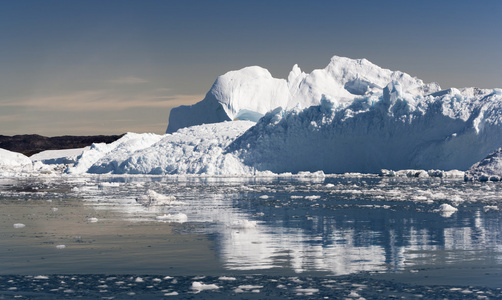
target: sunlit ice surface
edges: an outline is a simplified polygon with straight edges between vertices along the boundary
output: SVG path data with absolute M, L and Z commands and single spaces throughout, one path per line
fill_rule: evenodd
M 180 296 L 197 293 L 199 297 L 217 298 L 222 296 L 293 297 L 300 295 L 317 298 L 322 296 L 385 297 L 393 295 L 443 295 L 451 297 L 501 297 L 502 255 L 501 186 L 496 183 L 478 183 L 440 179 L 383 178 L 370 175 L 318 178 L 262 178 L 120 176 L 0 179 L 1 232 L 0 281 L 6 296 L 44 295 L 48 298 L 55 297 L 110 295 L 157 297 L 164 295 Z M 376 286 L 390 294 L 376 292 Z

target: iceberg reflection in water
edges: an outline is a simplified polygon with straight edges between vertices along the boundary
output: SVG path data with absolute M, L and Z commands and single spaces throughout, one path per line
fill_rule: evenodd
M 344 275 L 367 271 L 381 272 L 412 271 L 425 267 L 472 263 L 479 266 L 502 265 L 502 223 L 500 219 L 500 192 L 502 187 L 496 184 L 465 183 L 457 180 L 421 179 L 387 179 L 368 176 L 359 178 L 333 177 L 315 180 L 228 178 L 190 178 L 135 180 L 128 178 L 109 178 L 113 183 L 95 183 L 87 181 L 73 189 L 96 209 L 115 210 L 128 220 L 177 222 L 160 216 L 186 215 L 187 224 L 200 224 L 189 231 L 209 236 L 213 241 L 215 251 L 225 269 L 237 271 L 256 271 L 276 273 L 298 273 L 323 272 L 334 275 Z M 154 198 L 147 206 L 135 200 L 148 193 L 160 195 L 157 203 Z

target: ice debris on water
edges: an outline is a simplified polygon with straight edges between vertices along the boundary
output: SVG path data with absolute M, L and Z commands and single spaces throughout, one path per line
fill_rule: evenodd
M 442 203 L 439 208 L 436 210 L 435 211 L 440 213 L 441 215 L 442 216 L 447 218 L 452 216 L 452 215 L 458 211 L 458 208 L 454 207 L 449 204 L 445 203 Z
M 13 227 L 17 229 L 23 228 L 27 225 L 20 223 L 16 223 L 12 225 L 14 226 Z
M 156 220 L 166 222 L 171 222 L 182 223 L 187 222 L 188 218 L 186 214 L 182 213 L 177 213 L 173 214 L 165 214 L 160 216 L 156 216 Z
M 184 203 L 180 201 L 176 201 L 176 197 L 173 195 L 169 195 L 167 196 L 154 191 L 155 190 L 148 190 L 145 195 L 142 195 L 136 198 L 136 202 L 143 205 L 144 206 L 165 205 L 180 205 L 184 204 Z
M 245 219 L 239 219 L 231 222 L 229 226 L 230 227 L 234 229 L 245 229 L 256 228 L 257 226 L 257 221 L 252 221 Z
M 198 292 L 206 290 L 216 290 L 220 288 L 220 287 L 215 284 L 205 284 L 201 282 L 197 281 L 193 281 L 195 282 L 192 282 L 192 289 L 198 291 Z

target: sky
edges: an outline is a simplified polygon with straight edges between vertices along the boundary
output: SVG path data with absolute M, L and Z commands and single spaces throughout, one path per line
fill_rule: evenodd
M 484 88 L 502 87 L 502 0 L 454 1 L 369 1 L 358 0 L 346 1 L 243 1 L 95 0 L 17 0 L 1 2 L 0 17 L 0 135 L 39 134 L 48 136 L 114 134 L 129 132 L 151 132 L 161 134 L 165 132 L 171 107 L 199 102 L 219 75 L 251 65 L 258 65 L 267 69 L 277 78 L 286 78 L 293 65 L 297 64 L 306 72 L 326 67 L 333 55 L 367 59 L 384 68 L 402 71 L 428 82 L 438 82 L 442 88 L 474 86 Z

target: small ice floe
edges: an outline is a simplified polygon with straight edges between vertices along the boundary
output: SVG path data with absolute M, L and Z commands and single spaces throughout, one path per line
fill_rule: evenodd
M 176 197 L 172 195 L 167 196 L 156 192 L 152 190 L 148 190 L 145 195 L 141 195 L 140 197 L 136 198 L 136 202 L 144 206 L 163 205 L 180 205 L 184 204 L 184 203 L 180 201 L 176 201 Z
M 98 218 L 92 217 L 90 218 L 88 218 L 87 221 L 89 223 L 94 223 L 98 222 Z
M 234 277 L 232 277 L 222 276 L 218 278 L 218 280 L 227 281 L 233 281 L 238 280 Z
M 196 291 L 199 292 L 205 290 L 216 290 L 220 288 L 217 285 L 213 284 L 205 284 L 201 282 L 195 281 L 191 283 L 193 284 L 192 285 L 191 289 Z
M 156 220 L 166 222 L 173 222 L 182 223 L 187 222 L 188 218 L 186 214 L 181 213 L 178 213 L 174 214 L 165 214 L 161 216 L 156 216 Z
M 140 277 L 137 277 L 134 281 L 137 283 L 143 283 L 144 281 L 144 279 Z
M 316 200 L 321 198 L 321 196 L 317 195 L 312 195 L 308 196 L 305 196 L 306 201 L 307 200 L 312 200 L 310 201 Z
M 66 247 L 66 245 L 56 245 L 56 249 L 60 249 L 59 250 L 67 248 Z
M 164 296 L 178 296 L 179 295 L 178 292 L 174 291 L 173 292 L 165 293 L 164 292 Z
M 258 197 L 261 199 L 269 199 L 269 196 L 267 195 L 262 195 Z
M 56 207 L 54 207 L 50 209 L 54 212 L 57 212 L 58 210 L 58 208 Z
M 495 211 L 499 211 L 499 210 L 498 206 L 492 205 L 488 205 L 483 207 L 484 211 L 484 212 Z
M 109 187 L 119 187 L 120 185 L 120 183 L 118 182 L 102 182 L 98 184 L 98 188 Z
M 236 293 L 240 293 L 249 292 L 256 293 L 260 293 L 260 289 L 264 288 L 262 287 L 264 286 L 254 285 L 241 285 L 234 289 L 235 294 Z
M 256 228 L 257 224 L 257 221 L 250 221 L 246 219 L 240 219 L 238 220 L 234 220 L 229 226 L 230 228 L 239 229 L 245 229 Z
M 313 288 L 296 288 L 295 290 L 297 294 L 297 295 L 306 296 L 312 296 L 314 294 L 319 292 L 319 289 Z
M 458 209 L 457 208 L 445 203 L 444 203 L 440 205 L 439 209 L 434 210 L 435 212 L 439 212 L 441 215 L 441 216 L 446 218 L 451 217 L 454 213 L 458 211 Z
M 49 278 L 48 276 L 42 275 L 39 275 L 32 277 L 37 280 L 48 280 Z
M 23 228 L 27 225 L 20 223 L 17 223 L 13 224 L 13 227 L 17 229 L 22 228 Z

